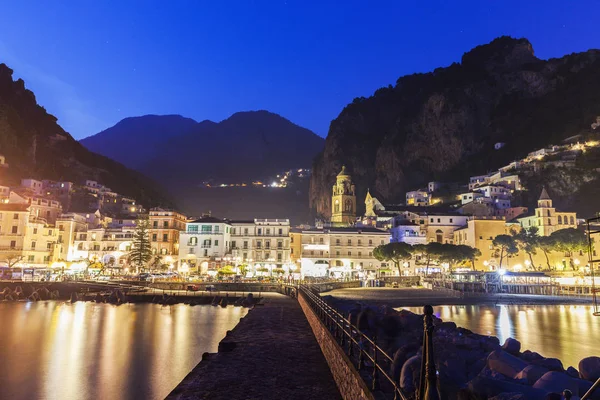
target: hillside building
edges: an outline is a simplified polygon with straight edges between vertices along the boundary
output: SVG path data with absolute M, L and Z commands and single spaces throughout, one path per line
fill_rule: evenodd
M 556 210 L 553 206 L 553 202 L 545 188 L 542 191 L 537 203 L 537 207 L 531 215 L 516 219 L 523 228 L 528 228 L 534 226 L 538 228 L 538 234 L 542 236 L 549 236 L 551 233 L 561 229 L 572 228 L 577 228 L 577 216 L 575 212 L 561 212 Z

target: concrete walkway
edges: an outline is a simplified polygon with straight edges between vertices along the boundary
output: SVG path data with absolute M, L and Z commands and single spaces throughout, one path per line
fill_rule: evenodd
M 334 400 L 341 398 L 328 366 L 310 327 L 297 301 L 282 295 L 268 297 L 264 299 L 264 306 L 257 306 L 249 312 L 222 342 L 234 342 L 235 346 L 231 351 L 212 354 L 195 368 L 167 398 L 180 400 L 197 399 L 226 400 L 282 399 L 291 400 L 321 399 Z

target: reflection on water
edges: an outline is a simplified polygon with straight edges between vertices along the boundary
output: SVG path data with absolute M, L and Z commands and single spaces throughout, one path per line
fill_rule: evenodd
M 118 307 L 106 304 L 84 303 L 41 302 L 37 303 L 0 303 L 0 398 L 28 399 L 163 399 L 200 360 L 203 352 L 217 352 L 219 341 L 236 325 L 248 310 L 238 307 L 222 307 L 176 305 L 167 307 L 151 304 L 129 304 Z
M 536 351 L 546 357 L 560 358 L 565 367 L 572 365 L 577 368 L 579 360 L 585 357 L 593 355 L 600 356 L 600 317 L 592 316 L 592 306 L 559 306 L 555 305 L 539 306 L 517 306 L 509 305 L 487 306 L 469 305 L 465 306 L 434 306 L 436 316 L 446 321 L 454 321 L 458 326 L 466 328 L 480 334 L 497 336 L 502 344 L 509 336 L 521 341 L 522 350 Z M 403 307 L 413 312 L 422 313 L 422 307 Z

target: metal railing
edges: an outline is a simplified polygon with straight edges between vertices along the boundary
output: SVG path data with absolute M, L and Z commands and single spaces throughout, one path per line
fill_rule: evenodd
M 342 350 L 352 361 L 363 378 L 365 373 L 370 375 L 370 389 L 374 392 L 380 391 L 394 396 L 394 400 L 404 400 L 412 398 L 405 393 L 391 375 L 393 358 L 377 345 L 377 336 L 370 337 L 334 308 L 322 299 L 316 290 L 310 286 L 300 285 L 297 291 L 302 295 L 313 311 L 336 340 Z M 439 400 L 436 383 L 437 377 L 433 354 L 433 308 L 425 305 L 423 354 L 421 380 L 416 399 L 423 400 Z

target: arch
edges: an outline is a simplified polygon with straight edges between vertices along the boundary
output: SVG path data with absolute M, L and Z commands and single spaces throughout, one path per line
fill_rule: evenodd
M 336 199 L 334 205 L 334 211 L 335 213 L 339 213 L 340 211 L 340 207 L 339 200 Z
M 345 202 L 344 209 L 345 211 L 350 212 L 352 211 L 352 201 L 349 199 L 348 198 Z
M 560 215 L 558 215 L 558 224 L 561 225 L 562 223 L 562 216 Z
M 82 249 L 83 251 L 83 243 L 79 243 L 77 247 L 77 250 L 81 251 Z
M 437 230 L 436 231 L 436 241 L 439 243 L 443 243 L 443 231 L 439 229 Z
M 574 217 L 572 216 L 570 216 L 570 223 L 571 225 L 575 225 Z

